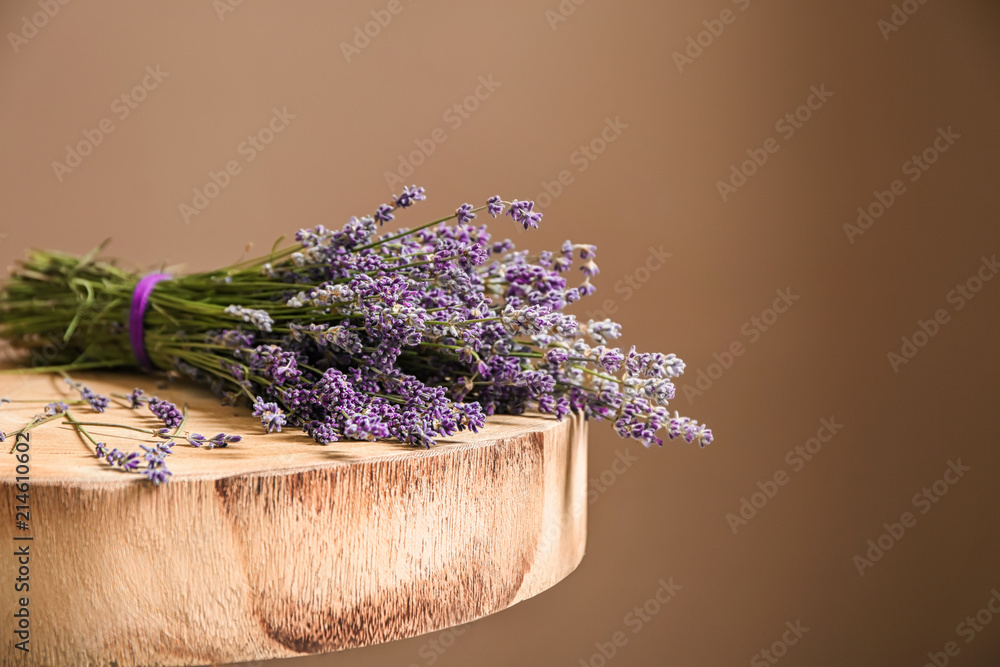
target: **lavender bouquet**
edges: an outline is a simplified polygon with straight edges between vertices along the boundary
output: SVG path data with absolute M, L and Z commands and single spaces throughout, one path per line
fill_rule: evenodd
M 393 438 L 411 445 L 427 446 L 458 431 L 480 429 L 487 415 L 535 410 L 561 418 L 575 410 L 593 418 L 611 420 L 620 436 L 662 446 L 661 433 L 705 446 L 712 442 L 712 430 L 666 409 L 685 364 L 673 354 L 624 352 L 610 343 L 620 335 L 620 326 L 609 320 L 582 323 L 563 309 L 596 291 L 590 279 L 598 273 L 594 246 L 565 242 L 559 252 L 517 252 L 510 240 L 494 241 L 486 226 L 473 223 L 483 209 L 494 218 L 505 213 L 526 229 L 537 227 L 541 217 L 530 201 L 505 201 L 495 195 L 479 208 L 466 203 L 444 218 L 381 236 L 378 227 L 425 197 L 424 190 L 412 185 L 368 216 L 351 218 L 339 231 L 319 226 L 297 232 L 294 245 L 274 248 L 268 255 L 214 271 L 184 275 L 139 275 L 95 259 L 101 248 L 84 257 L 36 250 L 18 265 L 0 295 L 0 336 L 25 352 L 37 371 L 65 373 L 83 369 L 134 367 L 169 370 L 207 384 L 227 404 L 248 403 L 267 432 L 299 427 L 320 443 Z M 565 276 L 579 258 L 583 281 L 571 288 Z

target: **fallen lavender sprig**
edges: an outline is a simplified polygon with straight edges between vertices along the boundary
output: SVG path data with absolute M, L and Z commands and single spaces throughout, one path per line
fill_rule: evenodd
M 144 456 L 135 451 L 127 452 L 114 448 L 110 448 L 103 442 L 97 441 L 86 428 L 88 423 L 79 421 L 68 412 L 64 413 L 67 421 L 83 436 L 93 445 L 95 455 L 109 465 L 117 467 L 126 472 L 141 473 L 151 482 L 155 485 L 165 483 L 172 474 L 166 467 L 165 457 L 172 453 L 173 441 L 152 444 L 153 446 L 139 445 L 146 452 Z
M 61 417 L 92 445 L 95 455 L 105 463 L 123 471 L 143 474 L 154 486 L 168 482 L 173 473 L 166 466 L 165 457 L 171 454 L 176 440 L 187 441 L 191 446 L 211 449 L 241 442 L 241 436 L 221 433 L 209 438 L 197 433 L 181 432 L 187 420 L 187 409 L 181 410 L 171 403 L 156 397 L 146 399 L 142 390 L 138 388 L 124 396 L 112 395 L 130 401 L 124 406 L 133 409 L 155 401 L 151 410 L 167 424 L 166 428 L 153 429 L 118 423 L 81 421 L 71 413 L 69 404 L 61 401 L 49 402 L 40 413 L 20 429 L 6 433 L 0 432 L 0 442 L 11 436 L 32 430 L 46 423 Z M 135 451 L 125 451 L 97 440 L 89 430 L 89 426 L 120 429 L 140 433 L 147 436 L 151 445 L 139 444 L 145 454 Z M 80 383 L 67 378 L 67 382 L 84 397 L 80 400 L 70 402 L 74 404 L 90 404 L 96 394 Z M 43 401 L 20 399 L 16 401 L 0 397 L 0 405 L 13 402 L 26 403 L 38 403 Z
M 599 275 L 595 246 L 567 241 L 557 250 L 534 254 L 516 250 L 510 239 L 494 239 L 487 226 L 475 224 L 479 212 L 509 217 L 524 229 L 536 228 L 543 217 L 531 201 L 492 197 L 483 205 L 461 204 L 454 213 L 419 226 L 379 235 L 379 228 L 427 197 L 423 189 L 411 185 L 367 216 L 352 218 L 338 230 L 319 226 L 297 232 L 294 244 L 219 270 L 173 277 L 155 284 L 145 310 L 143 348 L 154 366 L 207 384 L 227 404 L 248 404 L 266 432 L 299 427 L 320 443 L 391 438 L 426 447 L 459 431 L 481 429 L 488 415 L 535 410 L 562 418 L 573 412 L 611 422 L 617 434 L 649 445 L 663 443 L 662 435 L 706 446 L 714 440 L 711 429 L 667 409 L 685 364 L 673 354 L 646 353 L 614 347 L 622 327 L 610 320 L 582 322 L 564 310 L 597 291 L 592 279 Z M 134 366 L 138 355 L 124 327 L 139 277 L 107 263 L 51 252 L 34 252 L 0 294 L 0 336 L 29 351 L 55 335 L 67 341 L 46 370 Z M 171 430 L 179 420 L 175 405 L 135 392 L 123 398 L 134 408 L 146 405 Z M 191 436 L 190 445 L 222 446 L 226 441 Z M 98 411 L 107 405 L 78 387 L 82 398 Z M 582 279 L 574 285 L 567 275 L 577 265 Z
M 88 403 L 95 412 L 104 412 L 110 403 L 109 399 L 94 392 L 88 387 L 79 382 L 77 382 L 66 376 L 65 382 L 75 389 L 80 393 L 82 399 Z

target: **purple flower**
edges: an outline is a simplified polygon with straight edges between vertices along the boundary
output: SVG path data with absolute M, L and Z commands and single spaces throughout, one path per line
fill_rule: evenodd
M 64 381 L 79 392 L 82 399 L 88 403 L 95 412 L 103 412 L 111 404 L 109 399 L 94 392 L 88 387 L 79 382 L 73 380 L 67 377 Z
M 197 433 L 193 433 L 185 438 L 192 446 L 197 447 L 206 446 L 209 450 L 218 447 L 225 447 L 229 444 L 236 443 L 241 441 L 241 436 L 235 435 L 228 435 L 224 433 L 220 433 L 209 439 L 202 435 Z
M 511 216 L 514 220 L 521 223 L 525 230 L 532 228 L 537 228 L 542 217 L 541 213 L 533 212 L 534 201 L 519 201 L 515 199 L 511 204 L 507 214 Z
M 714 439 L 711 429 L 703 425 L 699 425 L 697 421 L 686 417 L 681 417 L 676 411 L 673 416 L 669 421 L 668 432 L 669 438 L 674 439 L 683 436 L 686 442 L 690 443 L 698 440 L 700 446 L 704 447 L 710 444 Z
M 395 219 L 392 213 L 393 208 L 385 203 L 379 206 L 374 215 L 374 219 L 378 221 L 380 225 Z
M 166 401 L 154 396 L 148 400 L 148 406 L 151 412 L 164 422 L 166 427 L 172 429 L 179 428 L 183 421 L 183 414 L 173 403 Z
M 224 313 L 230 315 L 241 318 L 243 321 L 248 322 L 261 331 L 268 332 L 272 331 L 273 320 L 266 311 L 258 309 L 250 309 L 235 305 L 231 305 L 224 309 Z
M 530 335 L 541 333 L 550 323 L 548 316 L 550 310 L 541 306 L 530 306 L 518 309 L 508 303 L 500 314 L 500 319 L 504 329 L 513 334 L 522 333 Z
M 627 374 L 638 377 L 665 378 L 673 378 L 682 374 L 685 368 L 684 362 L 673 354 L 651 353 L 637 353 L 633 345 L 627 356 L 626 361 Z
M 456 212 L 457 220 L 458 224 L 467 224 L 477 217 L 475 213 L 473 213 L 473 208 L 470 204 L 466 203 L 458 208 Z
M 254 343 L 253 335 L 236 329 L 217 331 L 208 336 L 207 342 L 211 342 L 233 348 L 241 348 L 252 347 Z
M 416 201 L 420 201 L 426 199 L 426 195 L 424 193 L 424 188 L 413 185 L 411 186 L 404 186 L 402 195 L 393 198 L 397 207 L 404 208 L 411 206 Z
M 545 362 L 554 366 L 558 366 L 566 362 L 569 357 L 568 351 L 566 349 L 559 347 L 552 347 L 545 352 L 544 357 Z
M 590 320 L 587 325 L 587 333 L 593 340 L 599 344 L 605 344 L 611 339 L 616 339 L 620 337 L 621 333 L 621 325 L 608 319 L 601 321 Z M 630 354 L 634 353 L 634 346 Z
M 173 474 L 165 467 L 161 465 L 157 467 L 148 467 L 141 471 L 154 485 L 159 485 L 165 483 L 170 479 L 167 477 Z
M 130 472 L 135 470 L 139 467 L 141 456 L 136 452 L 130 452 L 118 461 L 118 465 L 125 470 Z
M 494 195 L 487 200 L 487 205 L 488 213 L 494 218 L 503 213 L 504 209 L 504 205 L 500 197 L 496 195 Z
M 133 391 L 126 395 L 132 409 L 140 408 L 145 400 L 149 400 L 144 397 L 144 391 L 139 388 L 135 388 Z
M 262 397 L 258 396 L 255 400 L 253 407 L 253 416 L 259 417 L 266 432 L 280 432 L 286 423 L 286 418 L 276 403 L 272 402 L 265 402 Z
M 81 397 L 88 402 L 94 411 L 102 413 L 109 406 L 110 402 L 108 398 L 95 393 L 85 386 L 80 391 Z
M 144 458 L 150 468 L 157 467 L 161 467 L 165 465 L 164 458 L 172 453 L 173 442 L 167 442 L 163 443 L 158 443 L 151 446 L 139 445 L 146 453 Z
M 607 372 L 612 373 L 617 372 L 626 358 L 619 348 L 607 349 L 602 347 L 598 349 L 598 362 Z
M 70 407 L 64 402 L 53 402 L 46 405 L 43 414 L 45 417 L 49 417 L 66 412 Z

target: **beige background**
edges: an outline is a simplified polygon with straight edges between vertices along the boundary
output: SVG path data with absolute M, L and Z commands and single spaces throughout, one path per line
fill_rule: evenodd
M 1000 9 L 992 2 L 930 0 L 886 39 L 877 25 L 893 13 L 890 2 L 803 3 L 790 0 L 561 3 L 576 10 L 552 28 L 557 2 L 401 2 L 402 10 L 348 62 L 342 48 L 387 2 L 244 2 L 220 14 L 221 2 L 69 2 L 29 38 L 10 40 L 39 6 L 12 0 L 0 6 L 5 45 L 0 46 L 0 196 L 4 213 L 0 257 L 6 265 L 32 245 L 82 252 L 111 235 L 111 252 L 143 266 L 183 262 L 193 270 L 236 260 L 250 242 L 258 252 L 304 225 L 338 225 L 390 198 L 385 174 L 438 127 L 446 138 L 405 181 L 425 185 L 431 197 L 406 219 L 420 221 L 493 194 L 532 199 L 567 169 L 574 180 L 547 206 L 542 230 L 518 235 L 510 220 L 495 225 L 526 248 L 554 248 L 566 238 L 599 246 L 600 291 L 581 315 L 611 298 L 630 345 L 676 352 L 689 363 L 682 390 L 737 340 L 745 351 L 699 396 L 677 398 L 678 409 L 712 425 L 718 441 L 705 451 L 676 442 L 653 452 L 620 440 L 604 425 L 593 428 L 590 464 L 594 485 L 588 553 L 578 571 L 551 591 L 464 629 L 350 652 L 285 661 L 289 665 L 601 665 L 597 646 L 622 631 L 626 640 L 609 665 L 747 665 L 796 621 L 809 629 L 779 665 L 921 665 L 952 640 L 960 650 L 950 665 L 1000 665 L 1000 621 L 970 637 L 955 626 L 984 607 L 1000 580 L 997 309 L 1000 281 L 989 281 L 960 311 L 946 296 L 1000 249 L 997 203 Z M 917 523 L 861 577 L 852 558 L 908 510 Z M 724 202 L 715 184 L 771 136 L 781 148 Z M 951 318 L 911 361 L 894 371 L 886 357 L 940 308 Z M 790 480 L 735 536 L 725 518 L 779 470 Z M 878 221 L 850 243 L 843 227 L 897 178 L 907 188 Z M 231 159 L 242 171 L 188 224 L 178 209 Z M 958 459 L 971 469 L 924 515 L 910 500 Z M 902 167 L 949 126 L 960 138 L 914 183 Z M 733 21 L 680 72 L 673 56 L 728 7 Z M 52 165 L 107 117 L 114 129 L 70 172 L 57 174 Z M 625 616 L 671 578 L 683 588 L 637 632 Z M 831 418 L 844 427 L 799 471 L 784 459 Z M 270 121 L 274 107 L 295 116 L 250 163 L 238 146 Z M 834 94 L 788 139 L 774 123 L 806 102 L 813 85 Z M 598 137 L 607 117 L 628 125 L 585 170 L 576 150 Z M 786 287 L 800 298 L 754 341 L 749 329 Z M 475 92 L 482 76 L 497 86 L 457 128 L 446 111 Z M 120 98 L 158 66 L 166 75 L 124 119 Z M 673 255 L 651 274 L 640 268 L 659 247 Z

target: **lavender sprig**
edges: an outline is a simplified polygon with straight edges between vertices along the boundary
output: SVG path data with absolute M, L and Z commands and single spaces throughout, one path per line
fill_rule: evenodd
M 95 412 L 104 412 L 111 402 L 108 398 L 95 393 L 88 387 L 79 382 L 77 382 L 66 376 L 65 382 L 78 391 L 82 399 L 88 403 Z
M 156 485 L 166 482 L 172 474 L 167 468 L 164 459 L 168 455 L 172 453 L 173 442 L 157 443 L 151 446 L 139 445 L 146 452 L 144 456 L 135 451 L 127 452 L 115 448 L 109 449 L 105 443 L 97 441 L 86 428 L 86 423 L 80 421 L 67 411 L 63 414 L 79 433 L 92 443 L 95 455 L 109 465 L 119 468 L 125 472 L 140 473 Z

